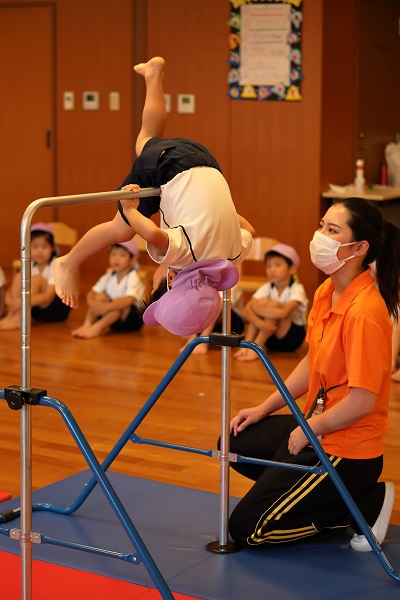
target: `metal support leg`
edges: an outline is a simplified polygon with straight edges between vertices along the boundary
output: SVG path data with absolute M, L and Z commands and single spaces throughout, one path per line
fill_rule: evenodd
M 206 546 L 208 550 L 217 553 L 230 553 L 239 550 L 238 545 L 234 542 L 228 540 L 229 504 L 229 475 L 230 433 L 231 391 L 231 346 L 222 346 L 221 351 L 222 360 L 221 369 L 221 436 L 220 459 L 220 516 L 219 539 L 210 543 Z M 222 334 L 226 335 L 231 333 L 231 290 L 224 290 L 223 295 L 222 318 Z

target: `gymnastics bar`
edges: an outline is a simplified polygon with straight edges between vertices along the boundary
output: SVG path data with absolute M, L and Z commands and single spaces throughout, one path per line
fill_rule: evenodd
M 374 552 L 391 578 L 400 583 L 400 575 L 396 572 L 379 545 L 367 523 L 330 462 L 297 405 L 289 393 L 265 352 L 256 344 L 244 340 L 239 336 L 228 333 L 230 326 L 230 291 L 225 291 L 223 297 L 223 333 L 195 339 L 184 350 L 169 370 L 100 467 L 77 424 L 66 406 L 54 399 L 45 396 L 44 390 L 34 390 L 38 397 L 38 404 L 55 408 L 60 412 L 92 470 L 95 475 L 70 507 L 60 507 L 47 504 L 39 504 L 31 506 L 31 510 L 48 510 L 62 514 L 70 514 L 80 507 L 98 482 L 111 503 L 115 500 L 109 492 L 108 487 L 109 483 L 104 473 L 109 467 L 129 440 L 135 443 L 147 444 L 196 453 L 219 458 L 221 462 L 221 528 L 219 540 L 206 548 L 214 552 L 230 552 L 236 549 L 231 549 L 227 540 L 229 468 L 229 461 L 250 462 L 323 474 L 327 472 L 370 544 Z M 232 346 L 250 348 L 256 352 L 301 428 L 314 448 L 323 466 L 310 467 L 263 461 L 237 455 L 233 456 L 229 452 L 230 350 Z M 222 411 L 221 452 L 188 447 L 140 438 L 134 433 L 137 428 L 195 348 L 199 343 L 211 343 L 222 347 Z M 118 516 L 126 531 L 134 527 L 131 522 L 124 523 L 123 506 Z M 157 586 L 163 598 L 172 598 L 168 589 L 164 590 Z M 10 519 L 18 515 L 19 509 L 15 509 Z M 68 546 L 91 551 L 75 544 Z M 107 200 L 114 199 L 115 195 L 111 198 L 106 192 Z M 107 551 L 95 549 L 99 554 Z M 68 203 L 80 203 L 79 199 Z M 147 195 L 156 195 L 154 190 Z M 0 523 L 4 522 L 0 512 Z M 97 195 L 83 195 L 82 198 Z M 48 538 L 48 543 L 55 543 Z

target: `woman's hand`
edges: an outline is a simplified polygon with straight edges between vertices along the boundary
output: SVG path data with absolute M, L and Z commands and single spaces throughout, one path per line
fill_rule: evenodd
M 258 422 L 267 416 L 264 408 L 263 410 L 261 405 L 251 408 L 241 409 L 238 414 L 231 420 L 230 425 L 230 429 L 231 433 L 233 432 L 235 436 L 246 428 L 250 425 Z
M 305 435 L 300 427 L 298 425 L 291 433 L 289 437 L 288 445 L 288 449 L 290 454 L 295 455 L 299 454 L 309 443 L 308 439 Z

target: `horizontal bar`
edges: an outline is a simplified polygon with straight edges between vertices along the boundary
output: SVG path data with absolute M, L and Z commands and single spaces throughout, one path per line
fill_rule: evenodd
M 142 198 L 158 196 L 161 192 L 160 188 L 143 188 L 140 192 L 136 193 L 126 190 L 92 193 L 73 195 L 48 197 L 37 199 L 30 204 L 25 211 L 21 223 L 21 239 L 23 245 L 21 259 L 30 259 L 30 250 L 28 242 L 30 238 L 31 221 L 36 211 L 41 208 L 70 205 L 96 203 L 122 200 L 123 199 Z
M 81 551 L 94 554 L 123 560 L 132 564 L 139 565 L 141 561 L 138 555 L 130 553 L 122 553 L 76 543 L 65 540 L 62 540 L 41 534 L 41 544 L 49 544 Z
M 209 450 L 192 447 L 177 444 L 149 439 L 143 438 L 134 434 L 130 435 L 130 440 L 134 443 L 138 444 L 149 445 L 170 449 L 183 451 L 212 457 L 213 451 Z

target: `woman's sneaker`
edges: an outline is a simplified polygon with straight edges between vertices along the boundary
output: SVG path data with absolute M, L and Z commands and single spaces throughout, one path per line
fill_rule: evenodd
M 379 515 L 375 523 L 372 527 L 372 531 L 380 545 L 384 541 L 387 531 L 393 507 L 395 494 L 394 484 L 391 482 L 385 482 L 385 495 L 382 507 Z M 357 551 L 367 552 L 372 550 L 371 546 L 364 535 L 354 534 L 350 544 L 352 548 Z

